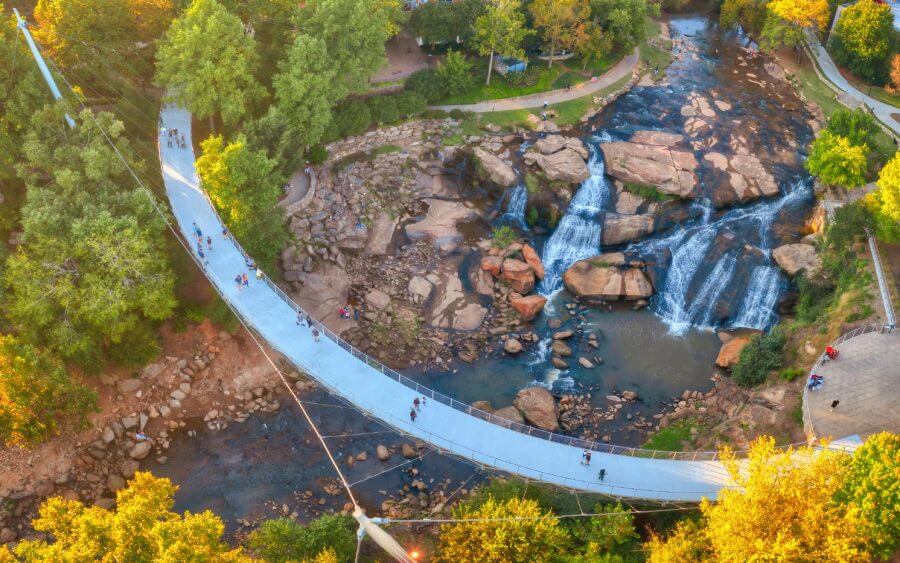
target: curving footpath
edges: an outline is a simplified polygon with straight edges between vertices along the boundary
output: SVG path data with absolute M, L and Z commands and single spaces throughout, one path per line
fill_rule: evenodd
M 382 373 L 378 366 L 360 359 L 328 337 L 315 342 L 309 328 L 296 325 L 297 315 L 292 305 L 267 283 L 257 282 L 247 269 L 242 251 L 231 238 L 224 239 L 220 220 L 199 184 L 194 165 L 190 114 L 182 109 L 167 107 L 161 113 L 162 127 L 177 129 L 186 138 L 187 148 L 168 148 L 165 143 L 159 143 L 163 177 L 170 204 L 182 235 L 194 247 L 196 239 L 194 224 L 214 240 L 204 271 L 211 283 L 240 316 L 275 349 L 333 393 L 353 403 L 360 411 L 381 421 L 402 433 L 421 440 L 446 453 L 525 478 L 569 488 L 621 497 L 651 500 L 696 502 L 705 497 L 714 499 L 721 488 L 736 486 L 719 461 L 685 461 L 628 456 L 594 451 L 590 467 L 580 464 L 582 448 L 522 433 L 487 421 L 440 402 L 441 398 L 423 387 L 417 391 Z M 414 423 L 408 419 L 413 400 L 425 394 L 429 399 Z M 239 288 L 234 281 L 235 276 L 246 272 L 250 279 L 249 287 Z M 605 481 L 598 480 L 599 469 L 606 469 Z
M 445 111 L 458 110 L 479 113 L 539 108 L 543 106 L 545 101 L 552 105 L 580 98 L 597 92 L 609 86 L 630 75 L 640 60 L 639 48 L 635 48 L 633 52 L 625 57 L 612 68 L 594 80 L 582 82 L 568 89 L 560 89 L 517 97 L 491 100 L 471 104 L 431 106 L 432 108 Z

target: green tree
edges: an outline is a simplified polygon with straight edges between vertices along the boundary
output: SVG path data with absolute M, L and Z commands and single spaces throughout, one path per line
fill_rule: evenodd
M 549 67 L 552 67 L 557 48 L 574 50 L 581 40 L 586 25 L 591 14 L 591 10 L 588 0 L 534 0 L 529 7 L 535 26 L 540 29 L 545 42 L 549 44 L 550 54 Z
M 267 156 L 277 162 L 277 170 L 279 175 L 284 178 L 288 178 L 302 165 L 304 153 L 303 136 L 297 134 L 275 105 L 273 104 L 263 116 L 246 124 L 243 129 L 249 146 L 266 151 Z
M 493 67 L 493 59 L 495 54 L 505 57 L 524 58 L 523 42 L 530 32 L 525 26 L 525 19 L 524 14 L 521 10 L 521 0 L 487 0 L 486 5 L 486 10 L 475 22 L 475 44 L 480 55 L 489 57 L 486 84 L 490 84 Z
M 265 561 L 274 562 L 318 560 L 317 556 L 328 550 L 332 550 L 336 561 L 350 561 L 354 558 L 356 547 L 356 527 L 352 518 L 346 515 L 324 515 L 306 525 L 302 525 L 289 518 L 282 518 L 266 520 L 249 536 L 248 546 Z
M 759 34 L 763 28 L 767 18 L 767 8 L 768 0 L 724 0 L 721 5 L 719 17 L 720 25 L 724 28 L 728 29 L 740 27 L 750 34 Z
M 866 539 L 872 553 L 876 558 L 887 561 L 900 547 L 900 436 L 886 431 L 868 437 L 863 445 L 854 452 L 843 486 L 834 499 L 839 503 L 855 508 L 861 517 L 861 533 Z
M 109 50 L 128 51 L 132 47 L 137 29 L 129 4 L 129 0 L 39 0 L 35 6 L 34 17 L 38 24 L 32 33 L 52 59 L 67 67 L 83 67 L 95 65 L 97 56 L 105 58 L 110 56 Z
M 181 104 L 199 117 L 210 119 L 210 125 L 214 130 L 214 116 L 218 114 L 226 125 L 237 124 L 249 115 L 251 106 L 266 94 L 255 78 L 258 60 L 253 38 L 246 33 L 240 19 L 215 0 L 193 0 L 187 11 L 173 22 L 157 50 L 156 83 L 167 89 L 166 101 Z
M 872 146 L 879 129 L 874 117 L 862 107 L 853 110 L 842 108 L 833 113 L 828 119 L 827 130 L 835 135 L 847 138 L 853 146 Z
M 786 338 L 780 327 L 776 327 L 767 333 L 753 336 L 750 341 L 741 351 L 738 361 L 732 368 L 732 377 L 735 383 L 744 387 L 750 387 L 763 383 L 771 372 L 781 367 L 783 363 L 782 353 Z
M 457 3 L 441 2 L 429 2 L 414 10 L 410 18 L 410 26 L 413 33 L 425 43 L 433 46 L 443 43 L 454 42 L 460 34 L 471 22 L 462 21 L 461 12 L 457 7 Z
M 567 532 L 549 512 L 543 512 L 535 500 L 515 498 L 502 502 L 490 497 L 476 509 L 464 504 L 454 509 L 454 518 L 472 521 L 442 525 L 439 543 L 440 561 L 479 561 L 487 563 L 520 561 L 543 562 L 551 560 L 564 550 L 569 540 Z
M 900 237 L 900 152 L 896 152 L 889 162 L 880 171 L 877 183 L 878 188 L 866 197 L 866 204 L 873 212 L 877 231 L 880 238 L 891 241 L 897 241 Z
M 241 135 L 228 144 L 222 136 L 212 136 L 201 143 L 203 154 L 195 161 L 198 176 L 225 223 L 240 243 L 263 267 L 271 269 L 288 239 L 283 211 L 277 204 L 284 179 L 275 172 L 277 163 L 260 150 L 253 150 L 248 147 L 245 137 Z
M 61 363 L 51 356 L 12 336 L 0 335 L 0 437 L 5 443 L 25 446 L 32 445 L 58 433 L 61 424 L 71 424 L 79 429 L 85 426 L 87 414 L 98 411 L 96 393 L 69 377 Z
M 300 30 L 306 34 L 324 41 L 324 49 L 332 69 L 334 78 L 331 84 L 331 99 L 337 101 L 353 93 L 364 92 L 367 88 L 370 77 L 386 64 L 385 42 L 399 31 L 399 26 L 405 17 L 400 0 L 319 0 L 305 4 L 299 12 L 298 19 Z
M 853 145 L 849 139 L 834 134 L 825 129 L 812 144 L 806 167 L 811 174 L 818 176 L 823 183 L 846 188 L 855 188 L 865 184 L 865 176 L 868 164 L 866 156 L 870 149 L 865 145 Z
M 765 51 L 772 53 L 784 47 L 795 48 L 801 46 L 804 38 L 803 29 L 780 17 L 770 11 L 770 12 L 760 33 L 760 47 Z
M 614 47 L 629 52 L 647 38 L 648 34 L 647 17 L 659 14 L 659 3 L 651 3 L 646 0 L 590 0 L 592 17 L 611 38 Z
M 889 5 L 871 0 L 861 0 L 843 9 L 833 32 L 829 45 L 837 63 L 848 67 L 852 73 L 879 84 L 884 83 L 888 77 L 888 59 L 894 52 L 895 32 L 893 26 L 893 14 Z
M 177 488 L 166 478 L 157 478 L 147 472 L 138 472 L 127 487 L 117 492 L 116 510 L 110 510 L 56 497 L 50 498 L 41 505 L 38 518 L 31 522 L 35 530 L 48 534 L 52 540 L 23 540 L 14 550 L 16 556 L 25 561 L 179 561 L 195 562 L 208 561 L 219 563 L 251 561 L 240 549 L 232 549 L 221 539 L 224 529 L 221 519 L 210 511 L 194 514 L 187 512 L 181 515 L 171 511 Z
M 438 66 L 437 72 L 446 89 L 446 93 L 451 96 L 460 94 L 469 90 L 473 85 L 472 65 L 462 52 L 454 51 L 448 51 L 444 59 Z
M 322 138 L 331 120 L 331 106 L 336 99 L 331 86 L 337 77 L 323 40 L 301 33 L 296 38 L 280 66 L 280 72 L 275 76 L 273 84 L 278 111 L 284 116 L 296 135 L 302 138 L 302 144 L 307 147 L 318 143 Z
M 603 31 L 599 24 L 590 21 L 585 27 L 584 32 L 580 40 L 575 49 L 582 60 L 582 70 L 585 70 L 590 63 L 602 61 L 612 50 L 612 41 L 611 36 Z
M 588 519 L 576 519 L 568 525 L 570 533 L 584 560 L 589 561 L 597 561 L 614 554 L 620 554 L 624 547 L 632 543 L 639 537 L 634 528 L 634 516 L 625 509 L 619 502 L 615 504 L 598 504 L 594 506 L 594 512 L 600 514 L 609 514 L 605 516 L 595 516 Z
M 108 142 L 101 127 L 129 161 L 132 153 L 123 135 L 124 126 L 106 112 L 91 118 L 88 109 L 81 113 L 76 129 L 69 131 L 62 119 L 62 108 L 48 108 L 36 114 L 23 147 L 25 160 L 18 169 L 28 188 L 27 200 L 22 210 L 23 243 L 8 260 L 5 276 L 8 315 L 23 337 L 91 370 L 100 369 L 103 358 L 135 364 L 149 360 L 156 352 L 155 323 L 169 317 L 175 307 L 174 280 L 165 246 L 165 225 L 146 195 L 133 187 L 133 179 Z

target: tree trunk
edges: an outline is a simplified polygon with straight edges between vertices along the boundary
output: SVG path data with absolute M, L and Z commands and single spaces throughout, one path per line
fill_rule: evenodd
M 491 76 L 492 72 L 493 62 L 494 51 L 492 50 L 490 55 L 486 81 L 485 85 L 489 85 L 490 83 Z
M 215 135 L 216 129 L 215 119 L 214 115 L 210 115 L 209 118 L 210 135 Z
M 549 61 L 548 68 L 552 68 L 552 67 L 554 60 L 555 46 L 555 42 L 551 42 L 550 55 L 550 59 Z

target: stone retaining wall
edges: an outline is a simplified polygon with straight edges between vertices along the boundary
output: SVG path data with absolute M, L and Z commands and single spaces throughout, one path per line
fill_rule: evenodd
M 366 152 L 383 145 L 394 145 L 405 147 L 422 142 L 424 137 L 428 137 L 459 125 L 459 120 L 447 118 L 447 119 L 418 120 L 406 122 L 399 125 L 384 127 L 356 136 L 343 139 L 327 145 L 329 161 L 337 161 L 357 153 Z

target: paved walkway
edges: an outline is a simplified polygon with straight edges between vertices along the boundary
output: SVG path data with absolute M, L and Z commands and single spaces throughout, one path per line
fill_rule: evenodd
M 431 392 L 420 388 L 418 393 L 350 353 L 336 342 L 323 337 L 318 343 L 314 341 L 309 328 L 297 326 L 295 310 L 267 284 L 254 281 L 252 272 L 247 272 L 243 255 L 231 239 L 223 240 L 221 223 L 199 184 L 194 167 L 190 113 L 180 109 L 166 108 L 161 115 L 164 127 L 177 129 L 187 137 L 187 149 L 168 148 L 160 143 L 160 154 L 166 191 L 176 220 L 185 240 L 195 240 L 194 225 L 217 240 L 204 268 L 206 275 L 219 292 L 266 341 L 331 392 L 352 402 L 357 408 L 405 434 L 424 441 L 451 454 L 516 475 L 565 487 L 630 498 L 695 502 L 704 497 L 715 498 L 720 488 L 734 485 L 723 466 L 717 461 L 683 461 L 637 457 L 594 451 L 591 467 L 580 465 L 582 449 L 521 433 L 481 419 L 430 398 L 413 424 L 408 415 L 414 398 Z M 245 272 L 250 276 L 250 287 L 240 288 L 234 283 L 234 276 Z M 600 468 L 607 470 L 605 482 L 597 480 Z
M 828 52 L 814 36 L 807 34 L 807 40 L 808 44 L 820 68 L 827 78 L 834 85 L 852 99 L 870 108 L 877 118 L 893 131 L 895 135 L 900 135 L 900 123 L 892 116 L 900 113 L 900 108 L 888 104 L 875 99 L 863 93 L 848 82 L 840 72 Z
M 560 89 L 531 95 L 486 101 L 472 104 L 432 106 L 433 108 L 448 111 L 456 109 L 471 112 L 480 113 L 542 107 L 546 100 L 551 105 L 580 98 L 597 92 L 616 83 L 631 73 L 640 60 L 639 51 L 636 47 L 633 53 L 623 58 L 618 64 L 595 80 L 583 82 L 569 89 Z
M 839 439 L 856 435 L 864 440 L 868 435 L 885 430 L 900 433 L 900 336 L 900 329 L 889 333 L 872 332 L 848 339 L 838 346 L 839 355 L 836 360 L 826 362 L 814 370 L 824 378 L 824 386 L 817 390 L 807 392 L 807 406 L 817 437 Z M 838 406 L 833 411 L 829 408 L 833 400 L 840 400 Z

